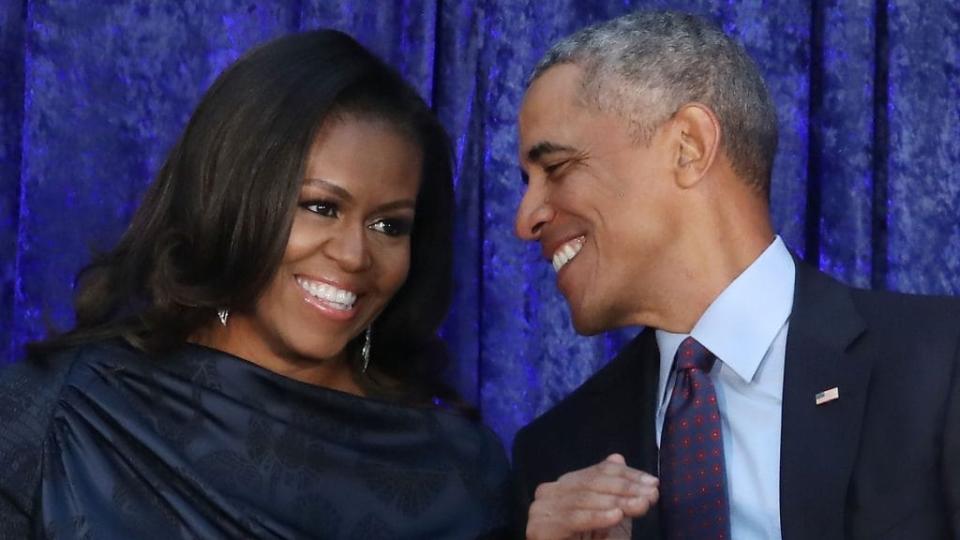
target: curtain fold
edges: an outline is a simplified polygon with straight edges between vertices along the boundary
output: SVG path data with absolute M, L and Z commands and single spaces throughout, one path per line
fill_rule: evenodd
M 955 2 L 910 0 L 730 2 L 719 0 L 667 1 L 402 0 L 397 2 L 219 0 L 168 2 L 132 0 L 98 3 L 76 0 L 0 0 L 0 347 L 8 361 L 19 357 L 24 343 L 43 335 L 47 321 L 62 328 L 70 325 L 72 278 L 94 252 L 114 244 L 199 98 L 220 71 L 251 46 L 288 32 L 323 27 L 343 29 L 400 70 L 432 105 L 451 135 L 456 167 L 455 290 L 453 309 L 442 331 L 456 361 L 450 377 L 467 399 L 479 405 L 486 420 L 508 444 L 519 427 L 560 399 L 603 365 L 637 329 L 588 338 L 574 335 L 565 301 L 557 292 L 552 270 L 536 248 L 513 237 L 513 217 L 523 189 L 517 166 L 516 116 L 530 69 L 553 41 L 586 25 L 644 7 L 670 7 L 697 12 L 719 21 L 756 59 L 772 92 L 780 121 L 781 144 L 774 171 L 771 208 L 775 225 L 793 251 L 840 279 L 857 286 L 915 292 L 960 295 L 960 81 L 960 7 Z
M 0 356 L 12 359 L 14 350 L 9 346 L 13 339 L 13 306 L 17 276 L 17 253 L 20 210 L 20 178 L 24 91 L 24 20 L 26 15 L 23 2 L 0 2 Z
M 870 288 L 873 269 L 873 202 L 877 178 L 875 167 L 884 162 L 875 126 L 875 114 L 885 115 L 885 109 L 875 103 L 877 91 L 883 99 L 887 89 L 875 87 L 877 61 L 882 63 L 887 60 L 876 56 L 883 51 L 877 42 L 877 26 L 871 23 L 877 16 L 875 5 L 867 3 L 851 4 L 847 7 L 817 5 L 813 19 L 818 39 L 813 45 L 812 77 L 816 82 L 813 86 L 811 114 L 810 183 L 816 182 L 815 193 L 819 203 L 810 206 L 809 218 L 813 225 L 808 229 L 807 245 L 817 253 L 808 253 L 809 260 L 818 261 L 821 268 L 852 285 Z
M 885 163 L 887 170 L 886 228 L 888 237 L 886 248 L 887 275 L 879 287 L 932 294 L 960 294 L 960 143 L 960 5 L 956 2 L 908 2 L 887 0 L 889 42 L 887 107 L 889 139 Z

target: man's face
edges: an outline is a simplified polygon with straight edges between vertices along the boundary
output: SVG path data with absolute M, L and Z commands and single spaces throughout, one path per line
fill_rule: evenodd
M 516 232 L 522 239 L 540 242 L 544 258 L 557 270 L 557 284 L 570 305 L 575 328 L 579 333 L 590 335 L 617 327 L 644 322 L 649 312 L 659 309 L 650 299 L 662 297 L 661 289 L 678 278 L 670 276 L 669 265 L 676 256 L 671 249 L 682 219 L 677 188 L 673 179 L 676 151 L 671 141 L 670 130 L 661 125 L 648 144 L 638 143 L 626 119 L 599 111 L 579 100 L 582 69 L 570 64 L 551 67 L 528 88 L 519 116 L 520 162 L 529 182 L 516 216 Z

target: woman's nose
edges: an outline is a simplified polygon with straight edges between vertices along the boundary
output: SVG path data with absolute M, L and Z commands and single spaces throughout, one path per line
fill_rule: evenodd
M 345 272 L 359 272 L 369 267 L 372 260 L 367 241 L 367 228 L 362 225 L 350 225 L 341 229 L 341 231 L 327 242 L 325 248 L 326 255 L 335 261 Z

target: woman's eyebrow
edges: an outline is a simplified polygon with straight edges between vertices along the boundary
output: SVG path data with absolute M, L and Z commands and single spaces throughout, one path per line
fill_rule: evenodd
M 402 209 L 415 209 L 417 203 L 413 200 L 407 199 L 403 199 L 383 204 L 379 206 L 374 210 L 377 212 L 383 212 Z
M 323 188 L 333 193 L 348 202 L 352 202 L 354 198 L 350 192 L 344 188 L 332 182 L 319 178 L 304 178 L 304 185 L 313 186 Z
M 305 178 L 304 185 L 321 188 L 331 192 L 346 202 L 354 202 L 355 200 L 352 194 L 346 189 L 330 181 L 319 178 Z M 415 209 L 416 205 L 416 201 L 412 199 L 401 199 L 383 204 L 377 207 L 374 211 L 381 212 L 400 209 Z

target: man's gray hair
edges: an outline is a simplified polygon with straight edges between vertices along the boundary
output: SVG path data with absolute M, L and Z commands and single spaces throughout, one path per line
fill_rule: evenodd
M 699 102 L 709 107 L 716 115 L 721 126 L 722 147 L 737 174 L 767 195 L 778 138 L 776 112 L 758 69 L 741 45 L 723 33 L 719 27 L 698 16 L 670 11 L 640 11 L 586 28 L 561 40 L 550 49 L 534 69 L 529 82 L 533 82 L 551 67 L 560 64 L 575 64 L 583 70 L 581 99 L 603 111 L 623 115 L 632 123 L 640 140 L 646 145 L 656 129 L 686 103 Z

